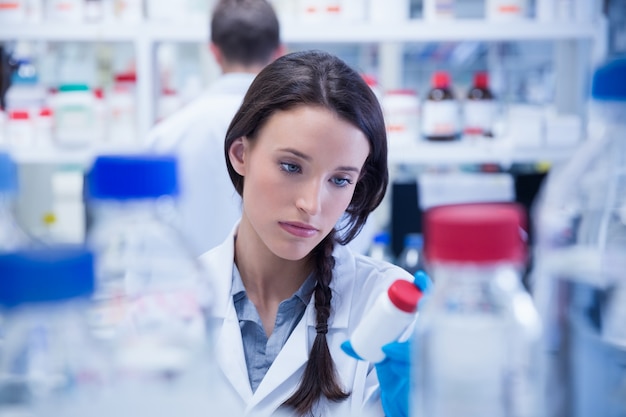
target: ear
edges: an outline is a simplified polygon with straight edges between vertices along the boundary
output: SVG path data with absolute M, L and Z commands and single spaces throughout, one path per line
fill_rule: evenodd
M 211 42 L 209 44 L 210 53 L 211 52 L 216 62 L 221 66 L 223 65 L 223 55 L 221 51 L 218 46 L 215 43 Z
M 246 148 L 246 143 L 243 137 L 241 137 L 234 140 L 231 144 L 229 148 L 229 159 L 234 170 L 241 176 L 245 176 L 245 157 L 247 146 Z

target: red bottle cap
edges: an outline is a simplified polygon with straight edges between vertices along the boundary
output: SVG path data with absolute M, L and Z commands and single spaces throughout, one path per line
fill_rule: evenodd
M 432 208 L 425 213 L 424 230 L 425 243 L 424 254 L 429 261 L 442 261 L 484 263 L 503 261 L 511 261 L 517 263 L 523 263 L 526 259 L 525 209 L 516 203 L 474 203 L 443 206 Z
M 478 88 L 485 89 L 487 89 L 489 84 L 488 73 L 484 71 L 479 72 L 475 73 L 474 78 L 474 86 Z
M 438 71 L 433 74 L 432 83 L 434 87 L 439 89 L 448 88 L 450 84 L 450 77 L 448 73 L 444 71 Z
M 422 296 L 422 292 L 412 283 L 403 279 L 398 279 L 391 284 L 387 291 L 390 301 L 399 309 L 408 313 L 412 313 L 416 311 L 418 303 Z
M 42 107 L 39 112 L 39 116 L 44 117 L 51 117 L 52 115 L 52 109 L 49 107 Z
M 29 118 L 29 112 L 25 110 L 11 110 L 9 114 L 9 118 L 13 120 L 28 120 Z

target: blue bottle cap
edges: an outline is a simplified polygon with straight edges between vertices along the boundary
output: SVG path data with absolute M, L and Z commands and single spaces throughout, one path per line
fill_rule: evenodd
M 601 66 L 595 71 L 592 82 L 592 97 L 597 100 L 618 101 L 626 101 L 626 58 L 616 58 Z
M 420 248 L 423 247 L 423 236 L 422 234 L 414 233 L 410 233 L 406 235 L 405 234 L 404 242 L 404 246 L 409 247 L 416 247 Z
M 390 243 L 390 236 L 388 232 L 380 232 L 375 235 L 373 239 L 375 243 L 380 243 L 385 245 L 389 245 Z
M 89 198 L 98 199 L 122 200 L 141 199 L 151 199 L 166 195 L 174 196 L 178 195 L 177 158 L 171 155 L 141 154 L 139 155 L 104 155 L 97 157 L 87 177 L 87 192 Z
M 8 153 L 4 152 L 0 152 L 0 192 L 15 192 L 17 188 L 17 169 L 16 165 Z
M 80 246 L 61 246 L 48 248 L 28 249 L 0 254 L 0 305 L 11 308 L 28 303 L 39 303 L 68 300 L 72 298 L 90 296 L 94 291 L 94 257 L 90 251 Z

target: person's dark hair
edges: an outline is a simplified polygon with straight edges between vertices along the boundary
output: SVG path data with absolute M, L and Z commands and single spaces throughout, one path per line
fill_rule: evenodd
M 230 145 L 241 136 L 253 141 L 262 127 L 275 112 L 287 110 L 302 106 L 315 106 L 328 109 L 363 132 L 370 144 L 370 152 L 365 162 L 352 199 L 346 211 L 347 218 L 340 230 L 334 230 L 313 250 L 316 284 L 314 295 L 317 333 L 301 383 L 297 390 L 284 404 L 295 409 L 301 416 L 310 413 L 317 400 L 323 395 L 331 401 L 342 401 L 350 395 L 339 384 L 335 371 L 335 366 L 326 341 L 332 294 L 329 286 L 335 261 L 332 255 L 335 242 L 346 244 L 358 234 L 370 213 L 382 202 L 388 183 L 387 154 L 387 141 L 382 111 L 375 95 L 359 74 L 339 58 L 321 51 L 304 51 L 289 54 L 277 59 L 262 70 L 252 83 L 228 129 L 225 142 L 225 156 L 230 177 L 238 193 L 243 194 L 244 178 L 235 171 L 228 156 Z
M 257 64 L 266 65 L 271 59 L 273 54 L 280 44 L 279 21 L 272 6 L 267 0 L 219 0 L 213 9 L 211 21 L 211 41 L 217 46 L 228 61 L 234 63 L 242 64 L 247 66 Z

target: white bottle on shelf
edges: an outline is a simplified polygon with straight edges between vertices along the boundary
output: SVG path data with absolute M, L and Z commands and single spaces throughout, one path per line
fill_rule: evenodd
M 528 11 L 528 0 L 486 0 L 486 14 L 487 20 L 494 21 L 504 21 L 521 20 L 526 18 Z
M 8 116 L 6 131 L 8 145 L 12 148 L 24 148 L 32 146 L 34 142 L 35 133 L 34 126 L 30 113 L 27 109 L 15 109 L 9 111 Z
M 10 23 L 14 24 L 23 22 L 26 17 L 25 0 L 0 0 L 0 23 Z
M 47 17 L 50 21 L 59 22 L 82 22 L 84 18 L 83 0 L 47 0 Z
M 455 0 L 423 0 L 423 16 L 424 20 L 431 21 L 451 20 L 455 19 Z
M 94 114 L 94 100 L 93 95 L 88 86 L 83 84 L 65 84 L 60 87 L 58 92 L 52 100 L 52 104 L 54 117 L 54 139 L 57 145 L 61 147 L 84 147 L 93 144 L 95 138 L 94 123 L 95 119 Z
M 409 148 L 418 142 L 420 134 L 420 102 L 416 91 L 409 89 L 399 89 L 397 90 L 390 90 L 385 93 L 382 99 L 382 106 L 384 114 L 388 141 L 390 148 L 401 150 Z

